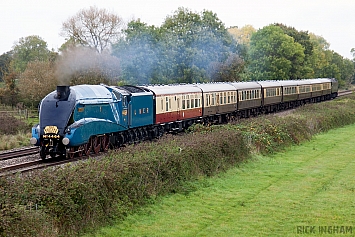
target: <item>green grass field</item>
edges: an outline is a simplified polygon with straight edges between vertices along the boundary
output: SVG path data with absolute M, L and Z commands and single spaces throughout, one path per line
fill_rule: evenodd
M 124 221 L 115 226 L 102 229 L 94 236 L 277 236 L 328 235 L 355 236 L 355 124 L 319 135 L 303 145 L 291 147 L 285 152 L 266 157 L 258 156 L 253 160 L 216 177 L 203 179 L 190 185 L 194 186 L 195 190 L 186 195 L 176 194 L 162 198 L 154 204 L 145 207 L 137 214 L 130 216 Z

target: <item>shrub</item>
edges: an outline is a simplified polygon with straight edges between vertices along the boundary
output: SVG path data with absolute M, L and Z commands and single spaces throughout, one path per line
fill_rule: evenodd
M 4 135 L 4 134 L 8 135 L 11 134 L 15 134 L 21 131 L 25 131 L 30 129 L 30 126 L 24 122 L 6 113 L 0 113 L 0 135 Z

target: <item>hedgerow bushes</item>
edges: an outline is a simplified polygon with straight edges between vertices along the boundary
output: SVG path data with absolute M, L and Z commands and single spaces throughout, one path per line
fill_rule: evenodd
M 29 145 L 29 141 L 30 137 L 28 131 L 31 131 L 31 125 L 27 124 L 25 121 L 18 119 L 15 117 L 5 112 L 1 112 L 0 115 L 0 151 L 28 145 Z
M 182 184 L 203 176 L 211 176 L 223 171 L 248 159 L 252 153 L 270 153 L 311 138 L 313 134 L 355 122 L 355 97 L 351 96 L 344 99 L 339 99 L 330 102 L 304 106 L 285 116 L 271 115 L 241 121 L 237 123 L 220 126 L 204 127 L 200 125 L 196 125 L 190 129 L 190 133 L 180 136 L 167 135 L 158 140 L 134 145 L 115 151 L 110 151 L 104 159 L 91 159 L 87 161 L 56 168 L 34 172 L 25 176 L 17 175 L 5 178 L 0 178 L 0 236 L 63 236 L 78 235 L 88 230 L 108 223 L 113 220 L 121 219 L 135 211 L 144 204 L 154 201 L 155 197 L 175 192 L 184 193 L 189 192 L 186 185 Z
M 30 126 L 24 122 L 6 113 L 0 113 L 0 135 L 7 134 L 7 135 L 11 134 L 15 134 L 19 132 L 20 131 L 24 131 L 30 129 Z

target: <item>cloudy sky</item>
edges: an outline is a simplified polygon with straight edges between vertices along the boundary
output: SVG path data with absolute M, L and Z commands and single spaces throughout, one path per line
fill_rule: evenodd
M 350 52 L 351 48 L 355 48 L 355 0 L 349 0 L 224 0 L 2 0 L 0 4 L 0 55 L 10 50 L 19 38 L 33 35 L 37 35 L 47 42 L 49 48 L 57 50 L 64 42 L 64 38 L 59 35 L 62 23 L 82 9 L 86 9 L 92 6 L 106 9 L 120 16 L 126 21 L 138 18 L 149 25 L 160 26 L 166 16 L 171 15 L 180 7 L 184 7 L 196 12 L 200 12 L 205 9 L 214 12 L 226 27 L 235 26 L 241 27 L 248 24 L 258 29 L 273 23 L 282 23 L 300 30 L 308 31 L 325 38 L 330 44 L 330 48 L 345 57 L 352 59 Z

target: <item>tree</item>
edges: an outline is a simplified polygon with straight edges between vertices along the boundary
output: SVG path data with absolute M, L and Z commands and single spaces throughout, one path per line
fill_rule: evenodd
M 223 23 L 218 19 L 217 15 L 210 11 L 204 11 L 199 14 L 184 8 L 179 8 L 172 16 L 168 16 L 161 27 L 162 35 L 167 52 L 164 55 L 166 60 L 161 63 L 161 69 L 172 74 L 166 76 L 176 82 L 180 82 L 189 83 L 214 80 L 209 73 L 209 66 L 219 63 L 226 61 L 231 53 L 237 53 L 236 43 L 226 29 Z
M 273 25 L 280 27 L 283 31 L 286 34 L 290 36 L 294 39 L 294 41 L 300 44 L 303 48 L 305 57 L 303 62 L 299 62 L 301 63 L 300 67 L 296 68 L 294 66 L 291 70 L 293 75 L 297 73 L 293 70 L 301 70 L 299 73 L 299 77 L 302 78 L 311 78 L 314 76 L 314 72 L 312 68 L 311 67 L 310 59 L 313 53 L 314 44 L 311 40 L 309 35 L 307 31 L 298 31 L 293 27 L 289 27 L 285 25 L 277 23 Z
M 12 51 L 5 53 L 0 56 L 0 82 L 4 81 L 4 77 L 10 70 L 10 64 L 12 60 Z
M 313 54 L 311 58 L 311 64 L 314 71 L 314 77 L 323 77 L 336 78 L 339 82 L 340 87 L 345 87 L 350 84 L 354 77 L 354 63 L 350 60 L 343 57 L 337 53 L 329 49 L 330 44 L 322 37 L 314 34 L 310 32 L 310 39 L 314 46 Z
M 26 69 L 20 76 L 18 84 L 19 94 L 21 99 L 25 105 L 32 107 L 36 107 L 39 103 L 43 97 L 55 89 L 57 84 L 57 80 L 54 73 L 54 69 L 53 62 L 47 61 L 33 61 L 28 63 L 28 65 Z
M 79 11 L 76 15 L 70 18 L 62 24 L 62 30 L 61 35 L 65 37 L 72 38 L 74 41 L 79 43 L 83 46 L 90 47 L 101 53 L 106 50 L 110 49 L 111 44 L 117 40 L 123 23 L 122 19 L 118 16 L 103 9 L 99 9 L 96 7 L 91 6 L 89 9 L 83 9 Z
M 41 61 L 54 60 L 56 54 L 47 49 L 47 43 L 43 39 L 38 36 L 29 36 L 24 38 L 20 38 L 18 44 L 17 42 L 13 48 L 13 66 L 15 71 L 21 73 L 26 69 L 28 63 L 32 61 Z
M 134 21 L 129 22 L 125 31 L 125 38 L 121 38 L 118 43 L 113 46 L 113 53 L 120 61 L 120 65 L 122 69 L 122 78 L 132 84 L 150 84 L 152 76 L 157 68 L 158 58 L 164 50 L 160 47 L 159 40 L 159 29 L 153 26 L 149 26 L 139 20 Z
M 172 16 L 168 16 L 160 28 L 148 25 L 139 21 L 131 21 L 125 31 L 125 37 L 120 39 L 118 43 L 113 46 L 113 54 L 120 59 L 123 79 L 132 83 L 142 84 L 153 83 L 159 84 L 178 83 L 187 83 L 202 82 L 214 80 L 221 80 L 222 73 L 215 71 L 225 69 L 225 65 L 233 65 L 234 69 L 227 72 L 237 72 L 235 63 L 242 63 L 239 65 L 244 65 L 241 60 L 234 60 L 237 53 L 236 43 L 215 14 L 209 11 L 204 11 L 200 13 L 196 13 L 184 8 L 179 8 Z M 236 74 L 227 76 L 232 77 L 236 78 Z M 227 77 L 225 72 L 223 78 Z
M 237 42 L 238 44 L 242 44 L 246 46 L 248 46 L 250 45 L 250 41 L 252 34 L 256 32 L 256 30 L 253 26 L 249 25 L 246 25 L 241 28 L 239 28 L 236 26 L 229 28 L 228 31 L 234 38 Z
M 242 80 L 241 75 L 244 69 L 244 61 L 236 54 L 230 54 L 228 58 L 223 62 L 215 62 L 210 65 L 209 70 L 213 70 L 210 73 L 213 81 L 225 82 L 228 81 L 240 81 Z
M 12 107 L 16 105 L 18 101 L 18 89 L 16 85 L 17 73 L 13 71 L 9 71 L 4 75 L 4 79 L 5 85 L 3 88 L 0 88 L 0 93 L 1 103 L 4 103 L 12 106 Z
M 251 36 L 249 55 L 251 60 L 248 69 L 250 79 L 255 80 L 284 80 L 302 78 L 300 73 L 302 64 L 304 60 L 304 49 L 299 43 L 295 42 L 293 38 L 285 34 L 279 26 L 269 25 L 259 30 Z
M 350 51 L 353 57 L 352 61 L 354 61 L 355 63 L 355 48 L 352 48 L 351 51 Z

